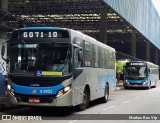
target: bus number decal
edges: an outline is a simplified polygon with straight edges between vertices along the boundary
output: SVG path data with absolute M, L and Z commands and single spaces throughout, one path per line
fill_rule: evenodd
M 58 33 L 56 32 L 50 32 L 52 31 L 48 32 L 41 32 L 35 31 L 37 32 L 23 32 L 23 37 L 26 38 L 40 38 L 38 37 L 43 38 L 57 38 L 58 37 Z
M 57 32 L 49 32 L 48 35 L 48 37 L 57 37 Z
M 28 37 L 27 32 L 24 32 L 23 35 L 23 37 Z
M 35 36 L 38 37 L 39 37 L 39 32 L 35 32 Z
M 29 37 L 33 37 L 33 32 L 29 32 Z
M 52 89 L 48 89 L 44 90 L 40 90 L 40 93 L 48 94 L 52 94 Z

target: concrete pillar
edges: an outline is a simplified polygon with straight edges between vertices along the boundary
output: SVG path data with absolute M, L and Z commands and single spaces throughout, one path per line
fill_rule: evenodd
M 155 64 L 159 65 L 158 64 L 158 50 L 155 46 L 156 50 L 155 48 Z
M 146 61 L 150 61 L 150 44 L 151 46 L 150 42 L 147 41 L 146 46 Z
M 104 5 L 101 6 L 100 17 L 100 28 L 99 37 L 100 35 L 99 41 L 105 44 L 107 43 L 106 38 L 107 22 L 107 7 Z
M 136 30 L 134 29 L 132 29 L 131 40 L 131 56 L 136 57 Z
M 0 74 L 5 75 L 6 75 L 7 70 L 6 69 L 6 63 L 0 56 Z M 7 12 L 8 10 L 8 0 L 0 0 L 0 9 L 3 11 Z M 1 47 L 2 42 L 6 41 L 4 40 L 7 39 L 7 32 L 6 34 L 5 30 L 1 29 L 0 32 L 0 51 L 1 49 L 2 45 Z M 0 19 L 0 25 L 4 25 L 2 26 L 6 25 L 6 23 L 4 19 Z M 6 51 L 5 58 L 7 53 Z M 1 16 L 0 18 L 2 18 Z
M 7 12 L 8 10 L 8 0 L 0 0 L 0 9 Z M 0 38 L 5 39 L 7 38 L 7 34 L 4 30 L 0 30 Z M 0 25 L 2 25 L 6 26 L 6 25 L 5 21 L 1 19 L 0 21 Z M 0 18 L 2 18 L 1 16 Z

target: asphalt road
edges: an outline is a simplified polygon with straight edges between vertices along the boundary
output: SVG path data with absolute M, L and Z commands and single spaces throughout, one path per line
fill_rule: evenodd
M 107 122 L 112 123 L 112 122 L 117 123 L 115 122 L 122 123 L 131 123 L 136 122 L 140 123 L 153 122 L 160 122 L 160 84 L 155 88 L 151 88 L 150 90 L 146 89 L 132 88 L 134 89 L 121 90 L 110 93 L 109 99 L 107 103 L 100 103 L 98 100 L 91 102 L 90 107 L 84 111 L 79 112 L 75 109 L 77 108 L 39 108 L 23 107 L 15 108 L 2 112 L 0 112 L 0 115 L 10 115 L 15 119 L 19 116 L 23 117 L 24 119 L 29 116 L 29 118 L 42 119 L 42 123 L 44 119 L 46 123 L 52 122 L 57 123 L 55 122 L 61 123 L 65 122 L 66 123 L 75 123 L 84 122 L 84 121 L 88 123 Z M 33 123 L 40 123 L 40 121 L 35 121 L 34 122 L 33 120 L 28 122 Z M 17 121 L 11 121 L 17 123 L 22 121 Z M 24 123 L 29 121 L 24 121 L 22 122 Z M 36 117 L 31 117 L 34 116 Z

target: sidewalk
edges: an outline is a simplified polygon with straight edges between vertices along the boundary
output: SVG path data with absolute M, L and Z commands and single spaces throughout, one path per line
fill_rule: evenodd
M 116 83 L 116 91 L 119 90 L 123 90 L 124 89 L 123 85 L 123 81 L 121 80 L 118 82 L 120 83 Z

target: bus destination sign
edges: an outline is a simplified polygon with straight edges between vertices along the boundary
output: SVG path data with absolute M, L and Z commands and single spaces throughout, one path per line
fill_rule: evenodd
M 134 66 L 135 65 L 139 65 L 142 66 L 147 64 L 145 63 L 143 63 L 133 62 L 129 64 Z
M 20 32 L 20 38 L 69 38 L 69 35 L 67 31 L 63 30 L 59 31 L 61 30 L 55 31 L 45 31 L 47 30 L 43 31 L 44 30 L 41 31 L 37 30 L 39 31 L 34 30 L 36 31 L 31 30 L 33 31 L 24 31 Z

